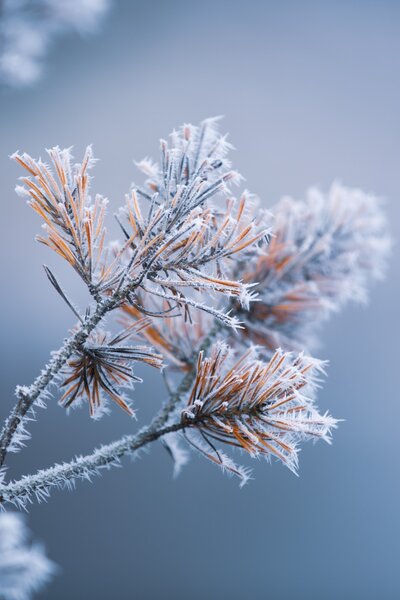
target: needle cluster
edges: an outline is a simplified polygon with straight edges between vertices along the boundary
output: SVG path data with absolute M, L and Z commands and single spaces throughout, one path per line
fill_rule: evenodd
M 298 466 L 298 443 L 306 439 L 321 438 L 330 442 L 330 432 L 338 422 L 327 414 L 320 415 L 314 403 L 314 394 L 319 382 L 319 374 L 323 372 L 324 363 L 301 353 L 296 356 L 278 349 L 267 363 L 259 359 L 259 349 L 255 347 L 250 349 L 235 362 L 232 349 L 224 342 L 217 342 L 212 348 L 208 357 L 199 354 L 195 380 L 186 406 L 182 412 L 182 421 L 185 426 L 198 430 L 210 446 L 208 457 L 213 454 L 214 461 L 220 455 L 210 440 L 241 448 L 253 457 L 263 455 L 268 458 L 275 457 L 296 473 Z
M 304 200 L 295 200 L 286 196 L 272 209 L 275 221 L 273 235 L 265 252 L 249 264 L 242 264 L 239 271 L 247 283 L 256 283 L 257 300 L 243 316 L 245 337 L 273 352 L 278 345 L 288 349 L 308 349 L 314 346 L 319 323 L 342 308 L 348 301 L 365 302 L 368 297 L 368 287 L 371 280 L 382 278 L 390 249 L 391 244 L 382 200 L 373 195 L 334 182 L 326 195 L 314 187 L 308 191 Z

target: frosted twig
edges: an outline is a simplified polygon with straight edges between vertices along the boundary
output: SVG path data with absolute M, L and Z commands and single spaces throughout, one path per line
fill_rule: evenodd
M 115 307 L 116 298 L 108 298 L 99 303 L 92 315 L 87 316 L 82 324 L 76 332 L 69 338 L 64 343 L 58 351 L 53 356 L 46 367 L 42 372 L 29 387 L 21 387 L 17 389 L 17 395 L 18 401 L 4 424 L 0 437 L 0 466 L 3 465 L 9 447 L 25 415 L 58 374 L 76 348 L 82 345 L 91 333 L 107 313 Z
M 108 313 L 116 308 L 135 287 L 134 283 L 110 297 L 100 301 L 96 306 L 93 314 L 87 316 L 74 334 L 66 340 L 59 350 L 54 353 L 48 364 L 42 372 L 29 387 L 17 387 L 17 402 L 6 420 L 0 435 L 0 468 L 4 463 L 8 449 L 24 417 L 58 375 L 74 351 L 82 346 L 91 333 Z
M 36 474 L 24 476 L 20 479 L 0 487 L 0 503 L 11 503 L 20 508 L 24 508 L 35 498 L 39 501 L 47 498 L 51 488 L 71 488 L 77 479 L 83 479 L 90 480 L 92 476 L 98 474 L 99 470 L 107 468 L 116 463 L 124 456 L 133 453 L 145 445 L 158 439 L 164 435 L 182 430 L 184 425 L 181 421 L 159 429 L 151 428 L 145 428 L 135 435 L 125 436 L 117 441 L 100 447 L 89 455 L 77 457 L 69 462 L 38 471 Z
M 79 478 L 87 479 L 101 468 L 108 466 L 117 461 L 126 454 L 132 454 L 141 447 L 165 435 L 183 429 L 183 424 L 178 422 L 171 425 L 166 425 L 184 396 L 190 389 L 196 376 L 195 361 L 192 362 L 191 367 L 181 381 L 176 390 L 170 397 L 149 425 L 135 435 L 125 436 L 118 440 L 95 450 L 91 454 L 73 460 L 62 465 L 55 465 L 34 475 L 25 476 L 18 481 L 4 486 L 0 485 L 0 502 L 10 501 L 19 505 L 18 499 L 28 498 L 33 494 L 39 499 L 46 488 L 68 486 L 68 482 Z M 198 351 L 206 352 L 214 341 L 220 330 L 221 325 L 217 323 L 203 341 Z M 197 357 L 198 352 L 196 350 L 192 356 Z M 32 489 L 32 493 L 28 490 Z

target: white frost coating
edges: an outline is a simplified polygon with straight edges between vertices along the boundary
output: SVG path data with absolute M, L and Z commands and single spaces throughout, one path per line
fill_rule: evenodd
M 15 513 L 0 513 L 0 599 L 7 600 L 28 600 L 51 579 L 55 571 L 55 565 L 46 556 L 42 547 L 38 545 L 30 545 L 29 540 L 29 533 L 22 517 Z
M 8 451 L 14 453 L 18 452 L 25 447 L 27 443 L 30 439 L 31 435 L 27 428 L 28 423 L 35 421 L 36 417 L 35 408 L 39 408 L 46 409 L 46 401 L 51 395 L 49 391 L 45 389 L 40 398 L 37 398 L 31 407 L 24 416 L 21 416 L 12 438 L 8 446 Z M 30 393 L 32 389 L 28 386 L 24 386 L 18 385 L 15 390 L 15 394 L 18 399 Z M 7 428 L 10 422 L 10 418 L 8 418 L 4 424 L 1 435 Z
M 53 40 L 59 36 L 70 31 L 84 34 L 94 32 L 109 9 L 110 0 L 4 0 L 1 4 L 0 23 L 0 80 L 9 85 L 21 87 L 33 84 L 41 77 L 44 59 Z
M 181 430 L 183 426 L 179 423 L 158 428 L 155 420 L 152 425 L 145 427 L 135 435 L 125 436 L 118 440 L 101 446 L 88 455 L 76 457 L 69 462 L 65 462 L 61 464 L 55 464 L 50 468 L 38 470 L 35 474 L 22 476 L 19 480 L 3 485 L 0 479 L 0 501 L 11 503 L 19 509 L 27 510 L 28 506 L 35 500 L 39 502 L 47 500 L 53 488 L 72 490 L 77 480 L 83 480 L 91 481 L 93 477 L 101 474 L 102 470 L 111 468 L 113 466 L 118 466 L 122 457 L 127 455 L 134 456 L 139 449 L 167 434 Z
M 391 243 L 382 200 L 371 194 L 366 194 L 360 190 L 347 188 L 335 182 L 326 195 L 314 187 L 307 192 L 305 200 L 295 200 L 286 196 L 274 207 L 275 223 L 270 244 L 265 253 L 251 264 L 243 263 L 242 270 L 246 282 L 257 282 L 258 302 L 251 305 L 249 313 L 244 314 L 245 331 L 248 339 L 252 339 L 273 351 L 278 345 L 290 350 L 311 349 L 315 344 L 316 325 L 344 306 L 349 301 L 365 302 L 368 296 L 368 287 L 372 280 L 381 278 L 384 273 Z

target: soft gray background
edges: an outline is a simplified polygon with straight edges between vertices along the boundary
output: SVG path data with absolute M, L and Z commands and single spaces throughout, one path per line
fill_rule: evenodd
M 77 280 L 58 260 L 32 241 L 40 222 L 12 191 L 20 171 L 7 157 L 17 148 L 38 155 L 49 145 L 74 146 L 78 157 L 89 142 L 101 160 L 96 169 L 95 189 L 111 198 L 111 207 L 119 206 L 134 174 L 132 159 L 158 153 L 158 137 L 166 136 L 175 125 L 222 113 L 236 148 L 234 164 L 247 178 L 247 185 L 270 206 L 283 192 L 299 196 L 310 183 L 326 188 L 335 177 L 386 197 L 394 236 L 399 238 L 399 207 L 400 3 L 387 1 L 199 2 L 117 1 L 99 36 L 84 40 L 69 36 L 55 46 L 48 60 L 46 78 L 31 90 L 1 90 L 0 162 L 2 203 L 1 237 L 1 415 L 6 415 L 12 404 L 15 383 L 29 383 L 74 322 L 72 316 L 48 285 L 40 264 L 49 263 L 79 303 L 86 300 Z M 91 485 L 81 482 L 74 493 L 53 493 L 50 503 L 32 507 L 29 518 L 35 536 L 41 539 L 63 570 L 41 597 L 47 599 L 217 599 L 292 600 L 399 598 L 400 507 L 398 344 L 399 249 L 396 245 L 387 280 L 374 288 L 368 308 L 349 308 L 325 327 L 320 355 L 330 359 L 329 377 L 320 396 L 321 407 L 346 420 L 334 435 L 334 444 L 304 447 L 299 479 L 279 465 L 255 464 L 256 480 L 242 490 L 205 461 L 195 458 L 177 481 L 172 480 L 170 459 L 159 444 L 135 462 L 105 474 Z M 27 451 L 9 460 L 15 475 L 88 450 L 101 441 L 109 441 L 137 426 L 117 410 L 99 423 L 91 422 L 85 410 L 66 416 L 54 399 L 31 427 L 33 439 Z M 135 391 L 140 421 L 148 418 L 161 400 L 162 382 L 148 369 L 147 382 Z

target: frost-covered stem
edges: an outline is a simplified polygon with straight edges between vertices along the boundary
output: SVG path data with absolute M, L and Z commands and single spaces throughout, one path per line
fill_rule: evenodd
M 112 464 L 127 454 L 132 454 L 138 449 L 168 433 L 175 432 L 184 428 L 180 422 L 167 426 L 166 423 L 179 403 L 183 395 L 188 392 L 196 375 L 197 356 L 199 351 L 206 351 L 212 344 L 221 328 L 221 324 L 217 322 L 203 341 L 200 347 L 194 352 L 190 370 L 186 374 L 175 391 L 149 425 L 145 427 L 135 435 L 124 436 L 120 439 L 93 451 L 90 455 L 78 458 L 62 465 L 56 465 L 47 469 L 38 471 L 35 475 L 27 475 L 18 480 L 0 488 L 0 503 L 11 502 L 20 498 L 29 497 L 33 494 L 39 498 L 46 494 L 49 487 L 66 485 L 77 478 L 88 478 L 98 470 Z
M 94 312 L 86 317 L 80 327 L 70 338 L 66 339 L 62 347 L 57 351 L 41 373 L 29 387 L 21 386 L 17 388 L 17 402 L 6 420 L 0 435 L 0 468 L 3 466 L 8 450 L 20 423 L 34 403 L 53 381 L 74 351 L 81 346 L 104 317 L 108 313 L 121 304 L 135 289 L 141 285 L 147 274 L 148 268 L 147 265 L 140 275 L 122 289 L 117 289 L 110 297 L 97 301 Z
M 0 435 L 0 468 L 4 463 L 8 449 L 19 426 L 24 417 L 34 403 L 53 381 L 74 351 L 84 343 L 90 334 L 107 313 L 114 309 L 121 297 L 114 295 L 97 303 L 95 310 L 91 315 L 87 316 L 80 327 L 70 338 L 66 339 L 62 346 L 54 355 L 42 372 L 29 387 L 21 387 L 17 388 L 17 402 L 6 420 Z
M 22 507 L 34 496 L 38 499 L 42 499 L 48 495 L 49 488 L 71 486 L 76 479 L 89 479 L 101 469 L 116 463 L 124 456 L 132 453 L 149 443 L 154 441 L 167 434 L 182 430 L 184 426 L 181 421 L 159 429 L 146 428 L 134 435 L 124 437 L 117 441 L 100 447 L 90 454 L 82 457 L 77 457 L 69 463 L 58 465 L 39 471 L 33 475 L 23 476 L 18 480 L 0 487 L 0 503 L 10 502 Z

